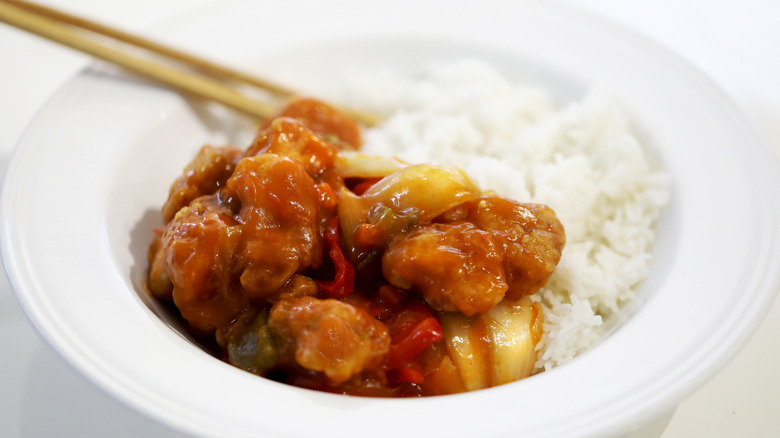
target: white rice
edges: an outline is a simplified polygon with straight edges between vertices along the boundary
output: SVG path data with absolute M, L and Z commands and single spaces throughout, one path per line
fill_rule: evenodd
M 634 297 L 637 286 L 648 275 L 655 224 L 669 197 L 669 179 L 667 175 L 651 167 L 625 116 L 614 99 L 602 91 L 592 91 L 583 99 L 558 108 L 547 92 L 526 84 L 514 83 L 479 61 L 468 60 L 433 68 L 421 77 L 411 78 L 395 75 L 365 75 L 350 88 L 359 101 L 350 103 L 388 116 L 384 124 L 366 131 L 364 150 L 369 153 L 396 156 L 409 162 L 438 162 L 459 166 L 470 174 L 482 187 L 522 202 L 545 203 L 554 209 L 566 230 L 567 241 L 561 261 L 549 283 L 535 296 L 545 307 L 545 330 L 537 363 L 537 371 L 560 365 L 587 349 L 600 339 L 604 321 Z

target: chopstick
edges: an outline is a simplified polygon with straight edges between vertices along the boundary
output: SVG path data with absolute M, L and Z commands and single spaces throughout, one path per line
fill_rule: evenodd
M 240 71 L 223 66 L 142 37 L 128 33 L 118 29 L 109 27 L 99 23 L 42 5 L 23 0 L 1 0 L 4 2 L 58 22 L 64 23 L 151 51 L 195 68 L 212 76 L 241 82 L 261 88 L 283 96 L 292 96 L 294 92 L 282 86 L 255 77 Z
M 88 54 L 145 77 L 198 97 L 217 102 L 242 113 L 263 119 L 273 114 L 275 110 L 273 105 L 251 99 L 225 83 L 242 84 L 261 89 L 280 97 L 288 98 L 295 95 L 293 91 L 281 86 L 176 49 L 120 30 L 35 3 L 19 0 L 0 0 L 0 21 Z M 173 68 L 154 61 L 137 57 L 87 38 L 73 30 L 82 30 L 103 36 L 127 45 L 145 50 L 155 55 L 193 69 L 205 76 L 199 76 L 189 71 Z M 367 126 L 374 126 L 379 120 L 373 115 L 341 108 L 355 120 Z

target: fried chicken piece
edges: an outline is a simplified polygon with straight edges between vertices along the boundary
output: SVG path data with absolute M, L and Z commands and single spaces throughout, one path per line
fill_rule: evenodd
M 494 195 L 468 203 L 466 219 L 482 229 L 493 233 L 503 248 L 506 255 L 506 274 L 509 287 L 505 297 L 514 300 L 534 293 L 546 284 L 560 260 L 562 251 L 566 241 L 565 230 L 552 209 L 543 204 L 523 203 Z
M 188 205 L 192 201 L 200 196 L 214 194 L 219 188 L 223 186 L 232 173 L 236 165 L 243 155 L 242 151 L 236 148 L 228 146 L 220 147 L 207 146 L 201 148 L 195 157 L 185 168 L 182 174 L 175 180 L 170 189 L 168 198 L 162 208 L 164 223 L 168 223 L 180 209 Z
M 241 271 L 240 282 L 249 297 L 255 299 L 263 299 L 275 293 L 293 277 L 309 268 L 319 268 L 323 258 L 322 239 L 322 221 L 320 216 L 319 195 L 315 188 L 315 183 L 299 161 L 271 154 L 263 154 L 245 158 L 239 162 L 232 177 L 227 181 L 227 191 L 237 198 L 241 206 L 237 219 L 241 224 L 241 240 L 237 252 L 237 268 Z
M 309 97 L 298 97 L 291 101 L 275 115 L 267 119 L 266 124 L 262 126 L 263 130 L 277 118 L 292 118 L 300 121 L 308 128 L 337 145 L 346 145 L 348 149 L 359 149 L 362 143 L 362 135 L 359 125 L 346 114 L 340 110 L 324 102 Z
M 167 273 L 173 285 L 172 298 L 184 318 L 198 331 L 210 332 L 228 323 L 239 314 L 250 307 L 246 298 L 239 289 L 232 287 L 231 281 L 232 261 L 239 243 L 241 235 L 240 225 L 233 217 L 232 211 L 220 201 L 219 196 L 215 194 L 198 198 L 180 210 L 169 224 L 161 238 L 161 252 L 167 266 Z
M 445 311 L 459 311 L 466 315 L 485 313 L 502 300 L 508 287 L 504 271 L 504 252 L 499 241 L 489 232 L 482 230 L 468 222 L 462 221 L 444 224 L 428 224 L 416 227 L 403 238 L 391 244 L 382 259 L 382 270 L 385 277 L 391 284 L 403 289 L 415 288 L 434 309 Z
M 333 299 L 319 299 L 310 297 L 281 299 L 272 307 L 269 318 L 269 327 L 280 341 L 280 360 L 295 363 L 306 369 L 324 373 L 333 383 L 341 383 L 362 372 L 376 369 L 381 366 L 389 349 L 390 339 L 387 327 L 363 310 L 350 304 Z

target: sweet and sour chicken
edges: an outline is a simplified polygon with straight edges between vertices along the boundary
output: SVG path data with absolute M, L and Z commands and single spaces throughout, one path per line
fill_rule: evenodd
M 297 386 L 339 393 L 373 396 L 414 396 L 449 394 L 509 383 L 531 374 L 543 328 L 542 307 L 529 297 L 545 285 L 560 259 L 566 233 L 552 209 L 544 205 L 523 203 L 485 192 L 459 168 L 436 164 L 407 165 L 397 160 L 360 155 L 361 129 L 336 109 L 314 99 L 297 98 L 263 124 L 254 142 L 246 148 L 204 146 L 172 185 L 163 209 L 163 221 L 149 249 L 149 291 L 160 300 L 172 302 L 193 333 L 214 340 L 220 358 L 246 371 Z

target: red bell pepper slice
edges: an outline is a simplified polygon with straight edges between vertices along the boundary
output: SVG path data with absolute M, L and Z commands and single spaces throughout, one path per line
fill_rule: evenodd
M 382 179 L 378 177 L 376 178 L 367 178 L 363 180 L 352 188 L 352 192 L 359 196 L 363 194 L 372 186 Z
M 341 299 L 346 297 L 354 290 L 354 285 L 355 269 L 345 256 L 341 248 L 340 244 L 339 221 L 337 216 L 333 216 L 329 221 L 324 233 L 324 238 L 328 244 L 329 254 L 333 262 L 335 269 L 335 275 L 333 281 L 326 281 L 316 280 L 316 283 L 320 289 L 324 291 L 327 296 L 331 298 Z
M 396 383 L 405 383 L 403 382 L 421 384 L 424 382 L 424 373 L 421 367 L 413 363 L 409 363 L 401 366 L 394 371 L 393 376 L 393 381 Z
M 387 323 L 391 336 L 391 345 L 385 363 L 388 369 L 398 368 L 415 358 L 433 343 L 441 341 L 443 337 L 443 331 L 439 322 L 424 304 L 417 302 L 411 302 Z

